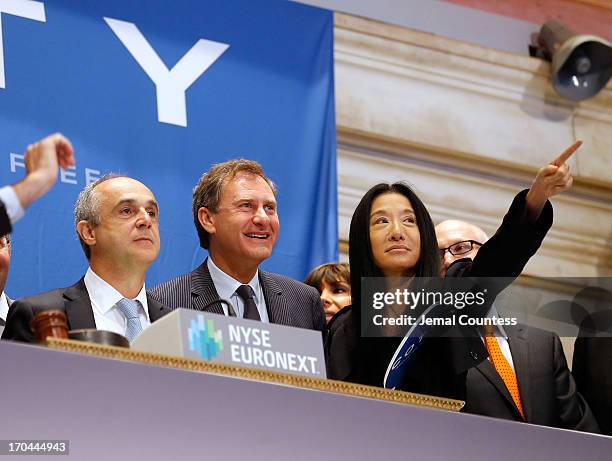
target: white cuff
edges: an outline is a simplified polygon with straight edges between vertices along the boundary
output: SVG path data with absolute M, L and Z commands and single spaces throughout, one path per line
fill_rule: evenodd
M 20 219 L 24 216 L 25 212 L 14 190 L 11 186 L 5 186 L 0 189 L 0 199 L 4 204 L 7 214 L 12 225 L 16 223 Z

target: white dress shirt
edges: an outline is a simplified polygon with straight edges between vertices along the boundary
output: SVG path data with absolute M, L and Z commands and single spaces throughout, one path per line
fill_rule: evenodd
M 495 338 L 497 341 L 504 356 L 508 362 L 514 372 L 516 373 L 513 362 L 508 340 L 508 337 L 502 325 L 493 325 L 492 327 L 494 332 Z M 487 318 L 493 319 L 498 318 L 498 314 L 494 304 L 492 306 L 487 316 Z M 484 338 L 481 333 L 481 337 L 484 343 Z
M 6 321 L 7 316 L 9 308 L 8 303 L 6 296 L 4 292 L 2 292 L 0 296 L 0 318 L 5 321 Z
M 244 317 L 244 303 L 242 299 L 235 291 L 243 284 L 227 274 L 217 267 L 210 256 L 207 259 L 207 266 L 216 290 L 221 299 L 229 300 L 234 308 L 237 317 Z M 262 288 L 258 278 L 258 270 L 254 277 L 249 281 L 248 285 L 252 288 L 254 295 L 254 299 L 262 322 L 269 322 L 269 318 L 267 312 L 267 308 Z M 225 315 L 229 315 L 227 306 L 222 304 Z
M 111 331 L 126 337 L 127 320 L 119 309 L 114 305 L 119 301 L 124 298 L 117 290 L 101 278 L 89 267 L 84 278 L 84 282 L 90 298 L 96 326 L 97 330 L 104 330 Z M 149 317 L 145 286 L 144 285 L 134 300 L 140 301 L 139 316 L 141 325 L 143 330 L 151 324 Z
M 0 199 L 4 204 L 5 208 L 11 224 L 14 224 L 20 219 L 24 216 L 25 212 L 14 190 L 11 186 L 5 186 L 0 189 Z

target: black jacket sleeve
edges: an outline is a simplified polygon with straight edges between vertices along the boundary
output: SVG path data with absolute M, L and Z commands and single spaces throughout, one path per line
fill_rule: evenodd
M 6 211 L 6 208 L 3 202 L 0 199 L 0 236 L 3 235 L 10 234 L 12 230 L 11 222 Z
M 6 339 L 32 343 L 34 342 L 34 337 L 29 325 L 34 315 L 34 307 L 27 302 L 22 300 L 17 300 L 11 306 L 7 317 L 5 329 L 2 334 L 2 339 Z
M 513 278 L 518 277 L 529 260 L 537 251 L 551 226 L 553 221 L 553 214 L 552 205 L 547 201 L 537 221 L 533 223 L 527 217 L 526 197 L 528 190 L 522 190 L 514 199 L 500 226 L 496 232 L 479 250 L 473 262 L 463 276 L 478 277 L 508 277 Z

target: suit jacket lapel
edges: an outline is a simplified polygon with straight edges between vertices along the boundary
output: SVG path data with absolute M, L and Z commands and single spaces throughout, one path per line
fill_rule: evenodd
M 171 311 L 160 303 L 154 299 L 147 295 L 147 301 L 148 307 L 149 317 L 151 324 Z
M 68 328 L 71 330 L 96 328 L 96 326 L 90 299 L 83 280 L 82 279 L 74 285 L 66 289 L 63 294 L 65 302 L 64 306 L 68 322 Z
M 493 365 L 489 360 L 485 360 L 476 366 L 478 371 L 484 375 L 498 391 L 511 405 L 515 411 L 516 415 L 520 417 L 520 413 L 506 386 L 501 377 Z
M 216 300 L 220 299 L 207 266 L 207 260 L 205 260 L 199 267 L 190 273 L 189 280 L 192 302 L 192 308 L 200 311 L 204 311 L 224 315 L 223 307 L 220 303 L 216 303 L 205 309 L 208 304 Z
M 508 331 L 508 339 L 520 393 L 521 401 L 527 422 L 531 414 L 530 383 L 529 378 L 529 344 L 525 337 L 525 329 L 519 326 L 517 327 L 506 327 Z
M 10 307 L 14 301 L 5 294 L 5 296 L 7 303 L 8 307 L 10 308 Z M 5 320 L 1 318 L 0 319 L 0 326 L 5 326 Z
M 288 303 L 289 301 L 283 291 L 269 274 L 259 269 L 259 278 L 263 291 L 270 323 L 289 325 L 293 325 L 291 308 Z

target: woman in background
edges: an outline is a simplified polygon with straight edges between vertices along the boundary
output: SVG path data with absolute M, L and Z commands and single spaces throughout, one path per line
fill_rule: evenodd
M 317 289 L 320 293 L 327 322 L 330 322 L 333 316 L 342 309 L 351 304 L 351 293 L 349 265 L 346 263 L 327 263 L 319 266 L 312 270 L 305 279 L 304 283 Z

